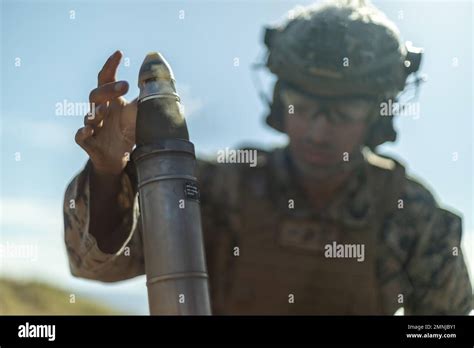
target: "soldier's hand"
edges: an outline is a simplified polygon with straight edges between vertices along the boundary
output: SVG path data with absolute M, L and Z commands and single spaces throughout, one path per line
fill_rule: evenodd
M 121 51 L 116 51 L 107 60 L 98 76 L 98 87 L 91 91 L 89 98 L 91 105 L 91 112 L 84 117 L 84 126 L 77 131 L 75 140 L 89 155 L 95 171 L 99 174 L 105 174 L 116 175 L 121 173 L 126 165 L 135 142 L 135 130 L 137 111 L 136 99 L 129 103 L 123 96 L 128 90 L 129 86 L 126 81 L 116 81 L 116 72 L 122 56 Z

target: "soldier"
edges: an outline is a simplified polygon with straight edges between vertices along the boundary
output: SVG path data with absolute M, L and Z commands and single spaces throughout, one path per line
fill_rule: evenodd
M 289 136 L 289 145 L 269 152 L 258 151 L 257 166 L 198 161 L 198 177 L 200 182 L 202 219 L 213 314 L 392 314 L 402 306 L 407 314 L 465 314 L 470 311 L 472 291 L 461 248 L 461 218 L 440 207 L 426 187 L 406 176 L 403 166 L 395 160 L 375 154 L 376 146 L 396 138 L 392 123 L 393 117 L 380 117 L 380 103 L 393 100 L 404 88 L 408 74 L 418 69 L 419 57 L 400 42 L 397 28 L 380 11 L 368 3 L 345 1 L 301 8 L 284 24 L 266 31 L 265 43 L 269 51 L 267 66 L 278 77 L 267 124 Z M 91 92 L 90 101 L 95 103 L 95 117 L 86 116 L 84 126 L 76 133 L 76 141 L 91 157 L 85 167 L 72 181 L 66 190 L 64 207 L 65 239 L 72 275 L 107 282 L 119 281 L 144 274 L 144 267 L 135 171 L 128 158 L 134 144 L 136 112 L 136 102 L 127 102 L 122 96 L 128 91 L 128 84 L 114 78 L 122 55 L 118 50 L 108 59 L 98 77 L 98 87 Z

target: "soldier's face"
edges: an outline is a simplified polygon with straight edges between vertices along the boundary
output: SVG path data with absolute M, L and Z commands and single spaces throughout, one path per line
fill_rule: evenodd
M 305 167 L 316 168 L 333 167 L 344 161 L 350 160 L 350 154 L 359 149 L 364 139 L 368 126 L 368 122 L 374 103 L 364 98 L 357 97 L 331 98 L 316 98 L 308 96 L 289 88 L 282 88 L 281 96 L 283 104 L 287 111 L 285 123 L 286 131 L 290 139 L 290 148 L 292 155 L 298 164 Z

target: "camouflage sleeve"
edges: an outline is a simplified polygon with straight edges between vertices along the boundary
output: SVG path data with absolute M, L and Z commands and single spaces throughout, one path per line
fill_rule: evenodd
M 121 190 L 118 197 L 118 203 L 124 217 L 118 228 L 128 231 L 128 237 L 121 248 L 114 254 L 108 254 L 101 251 L 98 246 L 95 238 L 88 231 L 90 213 L 89 209 L 90 205 L 89 179 L 90 169 L 90 161 L 85 167 L 69 184 L 66 190 L 63 209 L 64 217 L 64 235 L 70 270 L 74 276 L 107 282 L 120 281 L 140 275 L 144 273 L 144 267 L 142 247 L 141 232 L 137 225 L 138 217 L 138 201 L 130 178 L 129 171 L 125 171 L 121 179 Z
M 415 315 L 443 315 L 466 314 L 471 310 L 472 290 L 467 269 L 461 248 L 462 224 L 460 217 L 448 211 L 438 207 L 432 195 L 423 187 L 417 183 L 409 182 L 407 192 L 407 207 L 411 212 L 416 233 L 416 238 L 407 267 L 407 271 L 413 290 L 411 296 L 408 296 L 404 314 Z

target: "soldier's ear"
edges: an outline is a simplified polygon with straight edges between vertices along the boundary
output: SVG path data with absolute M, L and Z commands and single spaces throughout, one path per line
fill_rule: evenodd
M 281 94 L 280 92 L 281 88 L 281 84 L 280 80 L 277 80 L 274 87 L 273 94 L 273 99 L 271 103 L 269 103 L 269 113 L 266 118 L 266 123 L 273 128 L 278 131 L 285 133 L 284 120 L 285 122 L 285 107 L 281 99 Z

